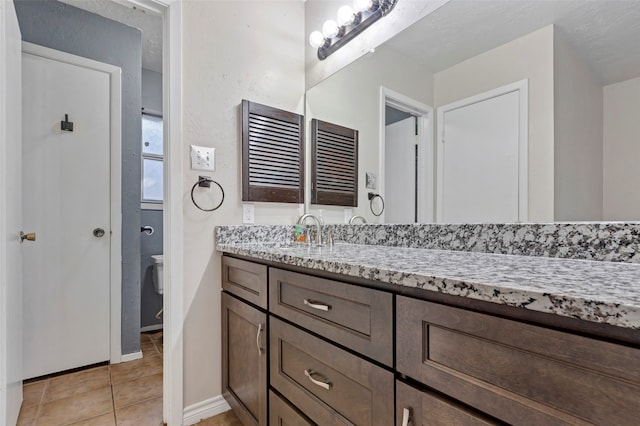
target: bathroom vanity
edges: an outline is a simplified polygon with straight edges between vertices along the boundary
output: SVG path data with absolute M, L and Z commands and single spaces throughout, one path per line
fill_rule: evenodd
M 222 253 L 223 394 L 244 424 L 396 425 L 409 424 L 635 424 L 640 415 L 640 264 L 619 262 L 606 262 L 359 244 L 337 244 L 331 247 L 269 242 L 241 243 L 224 237 L 224 230 L 218 234 L 218 249 Z

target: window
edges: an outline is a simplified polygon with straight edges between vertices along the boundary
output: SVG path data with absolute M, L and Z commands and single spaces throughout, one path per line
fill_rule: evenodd
M 161 115 L 154 114 L 143 112 L 142 117 L 142 170 L 141 201 L 144 203 L 163 203 L 163 119 Z

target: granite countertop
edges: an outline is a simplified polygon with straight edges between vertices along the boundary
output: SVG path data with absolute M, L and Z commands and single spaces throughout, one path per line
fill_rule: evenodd
M 640 330 L 640 264 L 466 252 L 338 243 L 332 246 L 319 247 L 292 243 L 246 243 L 220 244 L 216 245 L 218 251 L 284 264 L 320 270 L 402 286 L 412 287 L 537 311 Z

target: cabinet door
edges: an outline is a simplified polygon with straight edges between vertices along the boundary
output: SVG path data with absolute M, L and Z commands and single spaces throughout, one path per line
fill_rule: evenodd
M 266 314 L 223 292 L 222 297 L 222 375 L 223 395 L 244 425 L 267 425 L 267 364 L 266 345 L 267 341 Z
M 399 426 L 406 424 L 413 426 L 446 426 L 453 425 L 482 426 L 495 425 L 496 423 L 484 418 L 480 415 L 452 401 L 439 396 L 433 393 L 419 390 L 400 381 L 396 381 L 396 425 Z M 409 421 L 403 424 L 405 417 L 408 417 Z

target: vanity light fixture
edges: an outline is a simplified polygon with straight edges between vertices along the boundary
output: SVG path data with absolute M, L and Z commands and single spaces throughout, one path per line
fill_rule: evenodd
M 340 7 L 337 13 L 337 20 L 327 20 L 322 27 L 322 31 L 313 31 L 309 37 L 309 42 L 313 48 L 317 48 L 317 55 L 320 60 L 323 60 L 347 43 L 375 22 L 389 13 L 397 4 L 398 0 L 355 0 L 353 8 L 347 5 Z

